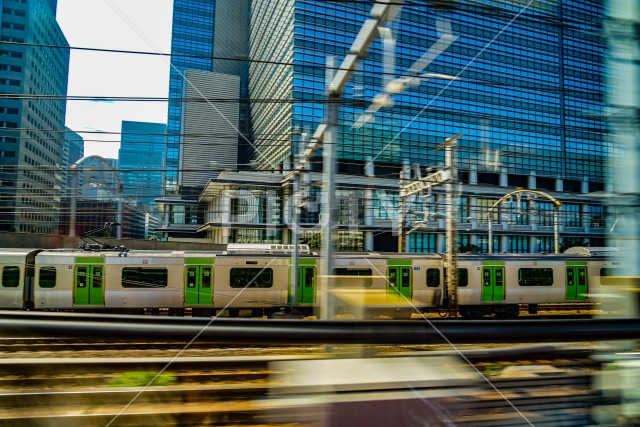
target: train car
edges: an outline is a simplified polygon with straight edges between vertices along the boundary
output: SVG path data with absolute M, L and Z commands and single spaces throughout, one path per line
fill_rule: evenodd
M 105 251 L 55 250 L 41 252 L 36 256 L 35 267 L 34 308 L 42 310 L 63 310 L 137 313 L 149 309 L 169 308 L 171 310 L 184 310 L 184 288 L 183 284 L 184 258 L 180 254 L 158 251 Z
M 335 299 L 337 313 L 344 311 L 351 312 L 358 317 L 370 317 L 382 315 L 398 318 L 410 318 L 412 313 L 430 309 L 442 303 L 443 295 L 442 276 L 443 278 L 442 259 L 436 255 L 386 254 L 370 253 L 366 254 L 338 255 L 334 260 L 332 295 Z
M 246 253 L 244 254 L 221 254 L 215 258 L 214 273 L 214 291 L 213 306 L 215 310 L 230 310 L 230 314 L 235 317 L 240 309 L 251 309 L 256 316 L 264 311 L 268 314 L 286 306 L 308 305 L 313 306 L 315 302 L 315 268 L 310 260 L 301 258 L 301 273 L 298 288 L 308 295 L 301 294 L 297 301 L 291 301 L 291 257 L 278 254 Z
M 33 292 L 34 288 L 33 284 L 35 257 L 41 250 L 23 249 L 0 249 L 0 309 L 19 310 L 33 308 Z
M 513 318 L 519 316 L 520 306 L 527 305 L 530 313 L 536 314 L 539 304 L 577 303 L 591 304 L 594 300 L 593 296 L 600 288 L 598 279 L 602 270 L 614 262 L 603 254 L 588 256 L 576 254 L 499 254 L 497 255 L 460 255 L 458 259 L 459 282 L 457 291 L 459 311 L 463 317 L 476 318 L 492 314 L 500 318 Z
M 334 258 L 330 294 L 319 285 L 323 259 L 303 246 L 298 258 L 298 282 L 293 284 L 292 245 L 261 245 L 266 247 L 235 247 L 227 251 L 128 251 L 122 248 L 103 249 L 40 250 L 12 249 L 0 250 L 0 309 L 71 310 L 131 313 L 156 312 L 167 308 L 171 315 L 184 315 L 186 308 L 195 316 L 209 317 L 226 310 L 230 316 L 238 316 L 241 310 L 250 310 L 253 316 L 269 315 L 277 312 L 294 310 L 306 315 L 317 313 L 328 297 L 336 313 L 350 313 L 358 317 L 384 315 L 396 318 L 410 318 L 411 314 L 447 307 L 445 256 L 431 254 L 337 253 Z M 602 302 L 610 295 L 624 261 L 612 251 L 579 248 L 568 254 L 526 254 L 458 255 L 457 303 L 461 315 L 472 319 L 492 314 L 499 318 L 518 317 L 521 307 L 528 307 L 530 313 L 535 313 L 539 304 Z
M 293 284 L 293 262 L 291 256 L 292 248 L 285 245 L 281 247 L 241 247 L 235 244 L 233 250 L 218 254 L 211 260 L 200 264 L 212 266 L 212 285 L 213 305 L 212 310 L 191 306 L 194 314 L 209 316 L 219 311 L 228 310 L 230 316 L 237 316 L 240 310 L 251 310 L 253 316 L 269 315 L 291 310 L 307 315 L 318 313 L 323 303 L 323 296 L 319 286 L 319 272 L 322 267 L 322 258 L 303 248 L 298 259 L 298 282 Z M 442 269 L 440 258 L 436 255 L 416 257 L 411 255 L 382 255 L 374 253 L 342 253 L 335 256 L 332 277 L 331 301 L 337 314 L 347 313 L 368 317 L 382 314 L 407 318 L 415 311 L 434 307 L 442 298 Z M 191 267 L 197 277 L 201 272 L 195 267 Z

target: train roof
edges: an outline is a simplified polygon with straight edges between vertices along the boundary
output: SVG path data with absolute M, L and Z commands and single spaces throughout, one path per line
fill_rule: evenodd
M 465 260 L 492 261 L 490 260 L 501 261 L 523 261 L 527 260 L 540 261 L 549 261 L 580 260 L 587 258 L 602 260 L 609 258 L 609 255 L 596 255 L 585 257 L 587 256 L 576 254 L 568 254 L 564 253 L 560 254 L 547 253 L 531 254 L 533 253 L 515 254 L 510 253 L 488 254 L 480 254 L 464 253 L 457 256 L 459 260 Z
M 0 253 L 3 255 L 18 255 L 23 256 L 32 253 L 32 252 L 37 253 L 41 251 L 40 249 L 26 248 L 0 248 Z
M 252 245 L 241 250 L 222 251 L 190 250 L 181 251 L 169 250 L 128 250 L 124 248 L 118 248 L 100 249 L 96 248 L 88 249 L 83 248 L 73 249 L 33 249 L 11 248 L 0 249 L 3 254 L 20 255 L 39 252 L 43 255 L 74 256 L 137 257 L 254 257 L 262 258 L 266 257 L 289 258 L 293 255 L 294 245 L 274 245 L 281 248 L 273 248 L 266 244 L 259 247 Z M 530 254 L 496 253 L 492 254 L 474 253 L 459 253 L 457 257 L 464 260 L 566 260 L 584 259 L 585 257 L 602 259 L 608 257 L 617 258 L 625 253 L 618 248 L 600 247 L 574 247 L 561 254 L 545 253 Z M 446 253 L 400 253 L 394 252 L 338 251 L 334 253 L 335 259 L 361 257 L 384 259 L 446 259 Z M 317 258 L 322 257 L 320 253 L 309 251 L 307 244 L 305 249 L 300 247 L 299 256 L 307 258 Z
M 621 253 L 620 248 L 612 247 L 572 247 L 563 252 L 566 254 L 574 254 L 586 256 L 612 255 L 616 255 Z

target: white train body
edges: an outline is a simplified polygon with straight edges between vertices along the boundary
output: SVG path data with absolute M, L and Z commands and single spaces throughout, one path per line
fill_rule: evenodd
M 458 280 L 457 299 L 461 314 L 468 317 L 479 317 L 486 314 L 495 314 L 501 317 L 516 317 L 521 305 L 529 305 L 567 303 L 585 303 L 602 302 L 598 300 L 608 291 L 601 286 L 600 276 L 604 269 L 616 269 L 621 262 L 603 257 L 588 257 L 576 255 L 531 255 L 502 254 L 498 255 L 461 255 L 458 259 L 457 268 L 464 280 Z
M 298 259 L 298 281 L 294 287 L 291 253 L 267 253 L 264 248 L 260 251 L 238 250 L 226 252 L 183 251 L 51 250 L 0 249 L 0 309 L 65 310 L 119 312 L 155 312 L 167 308 L 172 315 L 182 315 L 187 308 L 196 316 L 210 316 L 223 310 L 236 315 L 240 309 L 251 309 L 257 313 L 270 313 L 286 308 L 311 313 L 318 310 L 329 297 L 332 308 L 357 314 L 385 314 L 395 317 L 408 317 L 412 313 L 450 306 L 453 297 L 463 316 L 473 318 L 491 314 L 501 317 L 516 317 L 523 306 L 535 313 L 539 304 L 600 302 L 602 298 L 618 291 L 611 281 L 601 276 L 616 276 L 622 261 L 615 256 L 497 254 L 493 255 L 459 255 L 457 261 L 458 280 L 454 292 L 447 288 L 446 257 L 434 254 L 339 253 L 334 257 L 330 292 L 323 292 L 322 259 L 316 254 L 302 252 Z
M 21 309 L 28 308 L 32 300 L 33 278 L 33 266 L 37 250 L 23 249 L 0 249 L 0 278 L 1 284 L 0 291 L 0 309 Z

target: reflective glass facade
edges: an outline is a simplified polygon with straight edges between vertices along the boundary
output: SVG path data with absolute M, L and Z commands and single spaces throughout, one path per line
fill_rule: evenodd
M 408 2 L 391 27 L 395 41 L 395 63 L 390 78 L 431 73 L 460 77 L 454 81 L 437 78 L 424 78 L 419 86 L 411 87 L 394 96 L 394 105 L 381 108 L 374 114 L 374 121 L 362 127 L 353 126 L 386 83 L 383 65 L 383 44 L 379 36 L 372 44 L 360 68 L 345 88 L 341 105 L 339 157 L 346 163 L 374 159 L 378 164 L 401 165 L 403 161 L 436 167 L 443 165 L 442 152 L 433 151 L 435 147 L 449 137 L 462 132 L 458 153 L 460 169 L 517 174 L 535 172 L 537 176 L 600 182 L 605 181 L 604 160 L 611 150 L 605 139 L 603 68 L 604 41 L 602 35 L 603 6 L 601 1 L 574 0 L 510 2 L 489 1 L 456 3 L 450 10 L 437 10 L 420 2 Z M 252 107 L 254 133 L 267 136 L 257 141 L 262 167 L 272 168 L 288 160 L 298 132 L 313 132 L 324 119 L 325 64 L 327 56 L 335 56 L 341 62 L 370 12 L 371 2 L 347 2 L 256 0 L 252 4 L 250 34 L 250 58 L 260 61 L 250 63 L 250 91 L 252 98 L 281 101 Z M 437 41 L 448 33 L 454 41 L 445 46 Z
M 542 0 L 526 1 L 480 0 L 473 2 L 406 2 L 394 21 L 378 33 L 342 92 L 339 117 L 338 174 L 364 175 L 364 165 L 371 158 L 376 166 L 366 174 L 397 180 L 402 166 L 416 164 L 436 170 L 444 166 L 444 153 L 434 149 L 446 139 L 459 133 L 457 160 L 464 187 L 458 199 L 459 245 L 488 251 L 488 213 L 495 228 L 492 246 L 495 251 L 533 252 L 547 250 L 554 223 L 554 206 L 545 199 L 526 198 L 488 211 L 503 196 L 515 187 L 555 192 L 564 201 L 566 193 L 584 194 L 604 189 L 606 156 L 616 155 L 606 137 L 603 73 L 603 0 Z M 231 59 L 235 48 L 221 51 L 216 45 L 224 37 L 240 41 L 240 35 L 229 36 L 234 22 L 247 24 L 249 113 L 246 133 L 256 149 L 254 165 L 265 171 L 286 171 L 305 133 L 312 133 L 325 121 L 327 58 L 334 57 L 338 67 L 347 54 L 375 2 L 366 1 L 336 2 L 316 0 L 251 0 L 247 23 L 218 7 L 229 0 L 215 0 L 214 63 L 197 63 L 189 68 L 215 71 L 221 53 Z M 371 247 L 370 240 L 361 241 L 366 232 L 376 248 L 394 251 L 399 195 L 395 188 L 373 189 L 369 197 L 357 192 L 363 188 L 344 186 L 337 195 L 370 202 L 371 224 L 363 224 L 368 206 L 337 201 L 337 222 L 345 242 L 344 248 Z M 562 232 L 579 236 L 607 228 L 606 213 L 596 200 L 571 199 L 558 213 Z M 408 251 L 444 251 L 444 196 L 434 195 L 425 227 L 412 230 L 407 238 Z M 414 84 L 395 94 L 382 107 L 371 104 L 391 80 L 410 77 Z M 310 207 L 302 210 L 302 223 L 316 224 L 320 206 L 317 187 L 310 188 Z M 268 238 L 261 233 L 232 232 L 231 239 L 246 240 Z M 202 16 L 201 10 L 184 7 L 188 1 L 176 1 L 176 13 Z M 178 36 L 188 45 L 190 27 L 187 23 Z M 170 106 L 169 133 L 180 116 L 178 109 L 172 119 Z M 192 53 L 205 56 L 212 51 L 192 46 Z M 172 80 L 173 100 L 179 96 L 180 85 Z M 311 243 L 318 234 L 307 229 L 305 239 Z M 374 110 L 371 119 L 361 126 L 364 113 Z M 420 220 L 417 215 L 408 214 L 408 225 Z M 348 224 L 365 230 L 354 234 Z M 173 145 L 177 163 L 178 137 Z M 167 167 L 172 170 L 170 152 Z
M 169 194 L 175 193 L 177 189 L 181 127 L 181 113 L 184 104 L 181 100 L 183 93 L 184 71 L 188 69 L 206 71 L 212 71 L 213 55 L 213 44 L 215 0 L 174 0 L 173 13 L 170 81 L 169 85 L 168 130 L 166 162 L 165 190 Z
M 64 147 L 66 103 L 69 61 L 69 45 L 55 18 L 55 1 L 35 0 L 5 0 L 0 2 L 2 13 L 0 17 L 0 41 L 5 42 L 0 47 L 0 93 L 18 95 L 13 99 L 7 96 L 0 100 L 0 231 L 8 231 L 38 233 L 58 233 L 62 195 L 61 181 Z M 24 94 L 39 95 L 34 98 L 21 96 Z M 50 49 L 49 45 L 60 46 L 60 49 Z
M 154 216 L 158 216 L 155 200 L 163 195 L 163 186 L 162 179 L 164 167 L 167 125 L 158 123 L 122 121 L 121 145 L 118 158 L 118 169 L 124 188 L 123 192 L 129 204 L 138 205 L 141 211 L 152 213 Z

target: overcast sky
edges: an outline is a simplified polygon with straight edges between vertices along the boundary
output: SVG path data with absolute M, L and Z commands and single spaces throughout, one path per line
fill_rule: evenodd
M 172 6 L 173 0 L 58 0 L 57 19 L 70 45 L 77 47 L 170 53 Z M 169 58 L 134 54 L 95 52 L 71 50 L 68 96 L 151 97 L 167 98 L 168 94 Z M 85 155 L 97 155 L 107 158 L 117 158 L 120 141 L 121 122 L 125 120 L 166 123 L 167 115 L 167 102 L 117 102 L 67 101 L 66 125 L 85 139 Z M 81 131 L 94 131 L 113 132 L 114 134 L 99 134 L 85 133 Z

